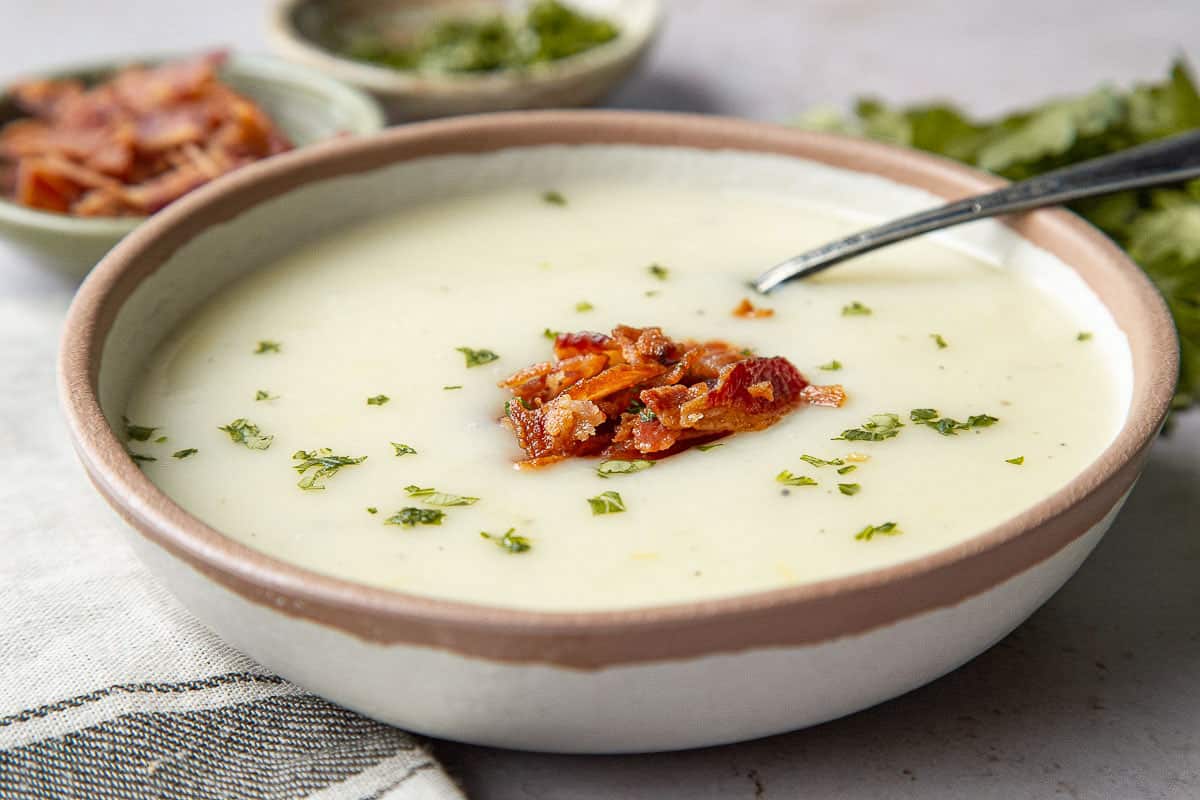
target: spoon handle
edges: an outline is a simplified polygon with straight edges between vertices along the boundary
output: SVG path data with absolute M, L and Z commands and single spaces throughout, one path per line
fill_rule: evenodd
M 896 242 L 929 232 L 980 219 L 1029 210 L 1123 190 L 1169 184 L 1200 176 L 1200 129 L 1093 159 L 1016 183 L 995 191 L 961 200 L 901 218 L 824 245 L 791 258 L 764 272 L 754 283 L 756 290 L 766 293 L 785 281 L 813 275 L 847 259 Z

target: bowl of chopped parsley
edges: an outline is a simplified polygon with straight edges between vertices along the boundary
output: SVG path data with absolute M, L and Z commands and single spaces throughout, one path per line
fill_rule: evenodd
M 397 120 L 493 111 L 591 105 L 606 95 L 630 73 L 650 45 L 662 14 L 659 0 L 528 0 L 514 4 L 492 0 L 370 0 L 364 3 L 341 0 L 277 0 L 268 26 L 272 43 L 278 54 L 318 69 L 374 94 Z

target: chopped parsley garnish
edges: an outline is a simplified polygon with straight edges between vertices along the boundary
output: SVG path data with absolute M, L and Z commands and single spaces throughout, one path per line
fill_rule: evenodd
M 594 308 L 593 304 L 587 301 L 579 301 L 575 306 L 575 310 L 578 312 L 588 312 L 593 310 Z
M 1075 340 L 1082 342 L 1091 340 L 1093 337 L 1093 333 L 1084 331 L 1078 333 Z
M 941 334 L 937 333 L 931 333 L 930 336 L 934 341 L 938 349 L 944 349 L 948 347 L 948 343 Z
M 552 341 L 556 340 L 559 335 L 560 331 L 553 330 L 547 327 L 543 332 L 543 337 Z
M 253 354 L 277 353 L 281 352 L 281 343 L 275 341 L 265 340 L 260 340 Z
M 567 201 L 564 195 L 555 190 L 549 190 L 542 193 L 542 200 L 547 204 L 559 206 L 567 206 Z
M 842 466 L 845 462 L 841 459 L 836 459 L 828 460 L 813 456 L 808 454 L 800 455 L 800 459 L 813 466 L 819 467 L 830 466 Z
M 647 297 L 654 297 L 660 294 L 660 290 L 646 290 L 643 294 Z
M 122 417 L 125 427 L 126 439 L 135 441 L 144 442 L 148 441 L 160 427 L 145 426 L 133 424 L 127 418 Z
M 665 267 L 657 263 L 653 263 L 647 267 L 648 272 L 654 277 L 660 280 L 666 280 L 669 276 L 669 270 Z
M 394 455 L 398 457 L 410 454 L 417 454 L 417 451 L 412 447 L 406 444 L 393 442 L 389 442 L 395 450 Z
M 878 525 L 868 525 L 856 534 L 854 538 L 860 541 L 869 541 L 876 535 L 887 535 L 891 536 L 898 535 L 902 533 L 896 522 L 885 522 Z
M 843 316 L 851 316 L 868 315 L 872 314 L 872 310 L 868 307 L 858 301 L 854 301 L 843 307 L 841 312 Z
M 255 392 L 255 401 L 267 401 L 277 399 L 279 397 L 270 395 L 268 391 L 260 389 Z
M 605 491 L 599 495 L 586 499 L 591 508 L 593 515 L 624 512 L 626 508 L 625 504 L 619 493 L 614 491 Z
M 699 445 L 695 448 L 701 452 L 707 452 L 713 449 L 723 446 L 723 443 L 717 442 L 713 443 Z
M 496 353 L 488 349 L 474 349 L 467 347 L 459 347 L 455 349 L 464 355 L 466 367 L 470 368 L 496 361 L 499 357 Z
M 782 470 L 775 478 L 776 481 L 785 485 L 794 487 L 805 486 L 814 486 L 818 485 L 817 481 L 810 477 L 801 475 L 797 475 L 787 470 Z
M 378 509 L 375 507 L 367 507 L 366 510 L 368 513 L 373 515 L 378 513 Z
M 924 408 L 910 410 L 910 418 L 913 422 L 930 427 L 945 436 L 957 435 L 959 431 L 988 427 L 998 422 L 998 418 L 985 414 L 971 415 L 965 423 L 949 417 L 941 417 L 937 409 Z
M 653 467 L 656 462 L 648 460 L 608 460 L 600 462 L 596 470 L 599 476 L 605 478 L 615 475 L 629 474 L 638 472 Z
M 322 481 L 333 476 L 344 467 L 356 465 L 366 460 L 367 456 L 351 457 L 334 455 L 328 447 L 312 451 L 298 450 L 291 457 L 299 463 L 292 466 L 302 477 L 297 485 L 303 490 L 322 490 L 326 488 Z M 311 474 L 304 474 L 313 469 Z
M 840 361 L 835 359 L 825 364 L 819 365 L 819 369 L 827 371 L 840 371 L 843 367 Z
M 241 444 L 250 449 L 265 450 L 269 448 L 273 440 L 273 434 L 262 434 L 258 426 L 244 418 L 239 418 L 224 426 L 219 426 L 218 429 L 226 432 L 234 443 Z
M 857 483 L 841 483 L 837 484 L 838 490 L 844 495 L 851 496 L 856 495 L 861 489 L 861 485 Z
M 861 427 L 846 430 L 834 440 L 861 441 L 882 441 L 897 436 L 903 424 L 900 420 L 899 416 L 893 413 L 883 413 L 871 416 Z
M 526 552 L 532 549 L 532 543 L 525 537 L 515 533 L 515 528 L 510 528 L 502 535 L 494 535 L 481 531 L 480 536 L 485 539 L 494 542 L 496 545 L 510 553 L 516 554 Z
M 448 391 L 459 390 L 464 387 L 461 385 L 446 385 L 442 387 L 442 391 Z
M 414 507 L 405 507 L 384 521 L 387 525 L 398 525 L 411 528 L 417 525 L 440 525 L 446 513 L 435 509 L 425 509 Z
M 168 437 L 164 435 L 157 437 L 153 442 L 157 444 L 165 443 L 168 441 Z
M 1005 459 L 1006 463 L 1017 465 L 1023 465 L 1024 461 L 1024 456 L 1019 456 L 1009 459 Z
M 367 398 L 367 405 L 381 406 L 390 401 L 390 397 L 380 394 L 375 396 Z
M 478 501 L 479 497 L 463 496 L 440 492 L 431 487 L 426 488 L 415 485 L 409 485 L 403 488 L 409 496 L 422 498 L 422 502 L 428 505 L 444 507 L 472 505 Z
M 141 454 L 126 450 L 131 459 L 136 463 L 157 461 L 156 457 Z
M 848 474 L 854 471 L 858 468 L 857 465 L 851 464 L 840 468 L 836 470 L 837 474 L 842 475 Z
M 173 453 L 173 457 L 177 459 L 183 459 L 191 456 L 197 453 L 199 449 L 193 448 L 184 448 Z

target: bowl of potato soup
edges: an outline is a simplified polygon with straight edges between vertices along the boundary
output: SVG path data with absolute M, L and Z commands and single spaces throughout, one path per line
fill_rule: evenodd
M 1144 276 L 1109 239 L 1064 210 L 985 222 L 881 250 L 813 279 L 757 296 L 747 282 L 770 264 L 860 226 L 994 187 L 999 180 L 923 154 L 865 141 L 720 118 L 591 111 L 515 113 L 415 124 L 368 138 L 322 145 L 253 165 L 188 196 L 141 226 L 104 259 L 82 286 L 67 320 L 59 365 L 63 405 L 80 459 L 98 490 L 130 525 L 138 554 L 191 611 L 231 643 L 299 685 L 374 718 L 428 735 L 491 745 L 562 752 L 634 752 L 708 746 L 809 726 L 877 704 L 937 678 L 992 646 L 1047 600 L 1079 567 L 1117 514 L 1166 415 L 1177 371 L 1177 342 L 1167 309 Z

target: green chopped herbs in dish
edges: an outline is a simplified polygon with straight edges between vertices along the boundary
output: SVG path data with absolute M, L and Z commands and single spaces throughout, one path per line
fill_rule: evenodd
M 891 413 L 873 414 L 861 427 L 844 430 L 835 440 L 858 441 L 870 441 L 874 442 L 883 441 L 897 436 L 904 425 L 897 414 Z
M 263 434 L 258 426 L 244 418 L 238 418 L 228 424 L 217 428 L 228 434 L 232 442 L 243 445 L 249 449 L 258 450 L 265 450 L 269 448 L 274 438 L 273 434 Z
M 174 452 L 172 456 L 177 459 L 182 459 L 187 458 L 197 453 L 199 449 L 193 448 L 186 448 Z
M 606 478 L 616 475 L 630 474 L 651 468 L 655 465 L 655 461 L 645 460 L 604 460 L 596 468 L 597 474 L 601 477 Z
M 835 359 L 818 366 L 819 369 L 826 371 L 840 371 L 843 367 L 842 363 Z
M 281 352 L 281 345 L 279 342 L 267 340 L 260 340 L 257 344 L 254 354 L 279 353 Z
M 910 410 L 910 420 L 917 424 L 930 427 L 945 436 L 957 435 L 959 431 L 964 431 L 992 426 L 1000 420 L 996 417 L 986 414 L 971 415 L 966 422 L 961 422 L 949 417 L 942 417 L 936 409 L 926 408 Z
M 407 444 L 394 442 L 389 442 L 394 449 L 394 455 L 398 457 L 410 454 L 417 454 L 417 450 Z
M 857 483 L 838 483 L 837 487 L 840 493 L 844 495 L 851 496 L 856 495 L 861 489 L 861 485 Z
M 404 507 L 385 520 L 386 525 L 397 525 L 410 528 L 419 525 L 441 525 L 442 521 L 446 515 L 443 511 L 435 509 L 425 509 L 414 507 Z
M 579 301 L 575 306 L 576 311 L 581 313 L 588 312 L 594 310 L 594 305 L 587 301 Z
M 841 312 L 843 316 L 862 316 L 869 315 L 873 313 L 871 309 L 858 301 L 854 301 L 843 307 Z
M 422 487 L 415 485 L 404 486 L 404 490 L 409 496 L 421 498 L 422 502 L 428 505 L 444 507 L 472 505 L 478 501 L 479 497 L 463 496 L 441 492 L 431 487 Z
M 532 549 L 532 545 L 528 538 L 515 533 L 515 528 L 509 528 L 503 535 L 495 535 L 481 531 L 480 535 L 483 539 L 492 541 L 494 544 L 510 553 L 515 554 L 526 552 Z
M 125 433 L 127 440 L 145 442 L 149 440 L 160 427 L 144 426 L 131 423 L 128 418 L 122 416 L 122 420 L 125 427 Z
M 377 406 L 381 406 L 390 401 L 390 397 L 380 394 L 375 396 L 367 398 L 367 405 Z
M 480 366 L 498 360 L 499 358 L 498 354 L 488 349 L 474 349 L 467 347 L 459 347 L 455 349 L 464 355 L 465 363 L 466 367 L 470 368 Z
M 298 462 L 292 467 L 302 476 L 297 485 L 303 490 L 325 490 L 324 481 L 335 475 L 343 468 L 359 464 L 366 460 L 367 456 L 353 457 L 334 455 L 329 448 L 321 448 L 313 451 L 300 450 L 293 453 L 292 459 Z
M 446 17 L 407 37 L 364 36 L 334 45 L 334 49 L 351 58 L 398 70 L 443 73 L 480 73 L 524 69 L 574 56 L 614 40 L 620 32 L 610 20 L 587 14 L 557 0 L 535 0 L 521 18 L 513 18 L 491 13 Z
M 894 536 L 902 533 L 895 522 L 885 522 L 878 525 L 867 525 L 855 535 L 855 539 L 861 541 L 870 541 L 877 535 L 881 535 Z
M 550 190 L 543 192 L 542 197 L 543 202 L 549 205 L 562 206 L 567 206 L 567 201 L 564 195 L 557 191 L 553 190 Z
M 1005 459 L 1006 463 L 1017 465 L 1024 465 L 1024 456 L 1019 456 L 1009 459 Z
M 943 336 L 938 333 L 931 333 L 930 336 L 934 341 L 938 349 L 946 349 L 949 345 Z
M 776 475 L 775 480 L 778 482 L 790 487 L 811 486 L 815 486 L 819 483 L 812 478 L 807 476 L 795 474 L 788 470 L 784 470 Z
M 653 263 L 647 267 L 647 271 L 654 277 L 659 280 L 666 280 L 669 276 L 669 270 L 665 267 L 657 263 Z
M 606 491 L 598 495 L 587 499 L 587 501 L 592 511 L 593 515 L 599 515 L 613 513 L 625 512 L 626 508 L 625 504 L 620 494 L 614 491 Z

